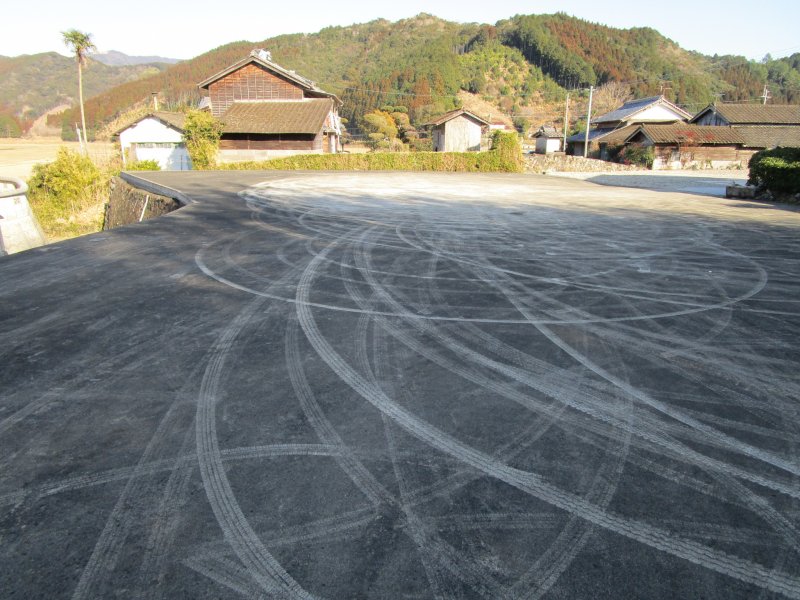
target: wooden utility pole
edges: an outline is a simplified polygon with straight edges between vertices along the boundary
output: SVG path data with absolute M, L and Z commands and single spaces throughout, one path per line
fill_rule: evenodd
M 565 112 L 563 128 L 563 140 L 562 151 L 566 153 L 567 141 L 567 135 L 569 119 L 569 93 L 567 93 L 566 98 Z
M 583 155 L 585 159 L 588 154 L 589 135 L 590 129 L 590 124 L 592 107 L 592 103 L 594 87 L 590 85 L 589 93 L 589 100 L 587 114 L 586 129 L 585 136 L 584 151 Z

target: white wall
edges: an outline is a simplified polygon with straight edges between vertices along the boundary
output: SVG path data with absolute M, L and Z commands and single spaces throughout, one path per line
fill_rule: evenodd
M 122 154 L 133 160 L 157 160 L 162 170 L 185 170 L 191 168 L 191 162 L 183 142 L 182 133 L 166 125 L 154 117 L 148 117 L 121 132 L 119 136 Z
M 664 106 L 660 105 L 656 105 L 648 108 L 632 117 L 631 121 L 634 122 L 661 121 L 682 120 L 685 118 Z
M 560 151 L 561 149 L 561 139 L 555 138 L 536 137 L 535 152 L 541 154 L 547 154 Z

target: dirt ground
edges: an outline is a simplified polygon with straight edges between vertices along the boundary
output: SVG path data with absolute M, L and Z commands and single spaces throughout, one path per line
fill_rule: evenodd
M 9 138 L 0 138 L 0 176 L 7 176 L 27 179 L 30 175 L 35 164 L 54 160 L 59 147 L 63 146 L 78 150 L 80 145 L 76 142 L 65 142 L 57 138 L 19 139 Z M 115 155 L 114 145 L 109 142 L 91 142 L 89 146 L 89 155 L 97 161 L 106 161 Z

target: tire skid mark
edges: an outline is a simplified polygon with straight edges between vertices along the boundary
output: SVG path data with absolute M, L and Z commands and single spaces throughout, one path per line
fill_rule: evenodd
M 502 597 L 524 598 L 538 598 L 547 592 L 569 566 L 591 536 L 593 527 L 581 519 L 572 516 L 549 548 L 542 553 L 532 566 L 518 581 L 511 592 L 503 592 Z M 619 452 L 606 448 L 602 449 L 614 457 L 609 465 L 604 464 L 597 470 L 589 490 L 585 494 L 586 499 L 606 508 L 615 492 L 621 476 L 630 441 L 630 433 L 626 433 L 621 440 L 609 439 L 609 446 L 619 445 Z M 360 264 L 362 275 L 371 283 L 376 294 L 383 295 L 372 277 L 371 263 L 369 256 L 372 246 L 364 238 L 361 247 L 362 251 Z M 431 263 L 430 268 L 435 268 L 436 256 Z M 632 411 L 629 411 L 629 423 L 632 418 Z M 461 327 L 470 327 L 469 323 Z M 393 308 L 398 307 L 392 302 Z
M 285 346 L 286 366 L 295 394 L 308 421 L 323 443 L 329 446 L 334 446 L 342 450 L 341 454 L 335 458 L 342 469 L 359 489 L 376 505 L 383 503 L 396 504 L 395 497 L 379 483 L 359 459 L 347 447 L 333 426 L 328 420 L 317 401 L 304 372 L 298 337 L 299 327 L 295 319 L 291 319 L 287 325 Z
M 666 448 L 675 450 L 677 455 L 696 464 L 724 472 L 794 497 L 800 497 L 800 491 L 797 487 L 770 479 L 700 453 L 664 435 L 662 421 L 648 420 L 652 427 L 644 428 L 641 414 L 635 426 L 626 419 L 626 411 L 618 407 L 610 407 L 607 402 L 598 402 L 574 387 L 572 382 L 567 379 L 548 385 L 538 378 L 531 378 L 529 373 L 492 359 L 444 335 L 439 329 L 427 325 L 424 321 L 408 320 L 410 325 L 441 341 L 445 347 L 460 355 L 470 357 L 473 363 L 483 365 L 559 401 L 561 405 L 557 417 L 568 418 L 563 412 L 567 405 L 584 414 L 597 419 L 615 428 L 630 432 L 650 442 Z M 474 371 L 454 364 L 439 356 L 424 344 L 419 343 L 399 329 L 376 317 L 377 322 L 381 323 L 406 345 L 420 354 L 468 380 L 492 390 L 536 412 L 552 414 L 553 408 L 500 382 L 481 377 Z M 400 306 L 370 274 L 368 261 L 362 263 L 362 274 L 371 284 L 374 293 L 392 306 Z
M 318 354 L 339 377 L 355 391 L 411 435 L 487 474 L 569 513 L 574 514 L 605 529 L 727 576 L 791 597 L 800 598 L 800 579 L 786 573 L 779 573 L 758 564 L 673 535 L 649 524 L 602 510 L 583 499 L 550 484 L 534 473 L 513 468 L 474 448 L 467 446 L 401 407 L 356 372 L 333 348 L 318 329 L 307 298 L 321 260 L 316 258 L 310 261 L 298 284 L 296 309 L 300 324 L 308 339 Z M 337 244 L 335 240 L 319 254 L 324 258 Z
M 264 305 L 266 299 L 258 297 L 246 306 L 224 331 L 213 347 L 198 395 L 196 422 L 196 438 L 198 462 L 207 497 L 219 525 L 226 540 L 264 592 L 284 597 L 309 599 L 314 598 L 296 582 L 271 554 L 250 525 L 237 502 L 224 468 L 216 432 L 216 406 L 225 367 L 226 359 L 239 335 Z
M 124 543 L 130 531 L 136 525 L 139 507 L 154 494 L 158 484 L 152 481 L 143 484 L 138 481 L 139 475 L 137 468 L 145 469 L 155 456 L 161 453 L 171 432 L 186 416 L 180 414 L 183 403 L 179 398 L 169 407 L 143 452 L 137 465 L 111 511 L 104 527 L 98 538 L 72 595 L 73 600 L 97 597 L 95 588 L 99 583 L 99 579 L 113 570 L 122 552 Z
M 413 507 L 408 501 L 408 486 L 398 459 L 398 443 L 391 423 L 381 414 L 384 425 L 384 432 L 395 476 L 400 494 L 399 507 L 405 517 L 406 530 L 416 546 L 433 594 L 437 598 L 449 598 L 454 596 L 448 584 L 444 570 L 466 583 L 470 589 L 487 598 L 498 598 L 501 591 L 489 574 L 467 561 L 437 535 L 425 527 Z M 384 376 L 383 369 L 385 353 L 381 351 L 376 329 L 373 338 L 375 369 L 372 369 L 366 352 L 369 317 L 362 315 L 356 328 L 357 350 L 357 357 L 360 369 L 378 387 L 378 379 Z

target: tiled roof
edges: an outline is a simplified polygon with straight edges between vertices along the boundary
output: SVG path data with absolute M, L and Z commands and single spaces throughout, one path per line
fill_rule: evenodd
M 716 104 L 708 107 L 696 115 L 693 120 L 710 110 L 714 110 L 726 120 L 731 125 L 743 124 L 764 125 L 800 125 L 800 105 L 774 105 L 752 104 Z
M 663 105 L 677 114 L 679 118 L 689 119 L 691 115 L 662 96 L 656 96 L 645 98 L 632 100 L 625 103 L 619 108 L 613 111 L 600 116 L 592 120 L 592 123 L 600 123 L 620 121 L 628 121 L 638 113 L 652 106 L 659 105 Z
M 318 134 L 322 129 L 326 119 L 333 107 L 333 100 L 328 98 L 293 101 L 235 102 L 221 117 L 225 133 L 293 134 Z
M 611 129 L 603 129 L 597 128 L 589 130 L 589 142 L 600 142 L 612 144 L 620 144 L 624 142 L 630 134 L 638 129 L 638 125 L 629 125 L 621 128 Z M 567 142 L 575 142 L 582 143 L 585 139 L 585 131 L 574 135 L 567 138 Z
M 185 118 L 185 113 L 162 111 L 154 111 L 136 119 L 115 131 L 113 135 L 117 135 L 129 128 L 148 118 L 154 118 L 171 127 L 181 132 L 184 130 Z
M 654 143 L 668 144 L 675 143 L 696 145 L 735 144 L 743 144 L 744 140 L 738 129 L 720 126 L 700 126 L 683 123 L 675 124 L 644 124 L 639 126 L 637 130 L 628 137 L 628 140 L 639 131 Z
M 435 120 L 426 124 L 429 126 L 437 126 L 461 115 L 466 115 L 478 121 L 484 125 L 489 125 L 489 122 L 473 113 L 464 109 L 455 109 L 444 114 Z
M 736 128 L 744 140 L 744 146 L 752 148 L 772 148 L 777 146 L 790 147 L 800 147 L 800 126 L 741 126 Z
M 555 127 L 551 126 L 543 126 L 532 136 L 535 137 L 559 138 L 563 135 L 557 131 Z

